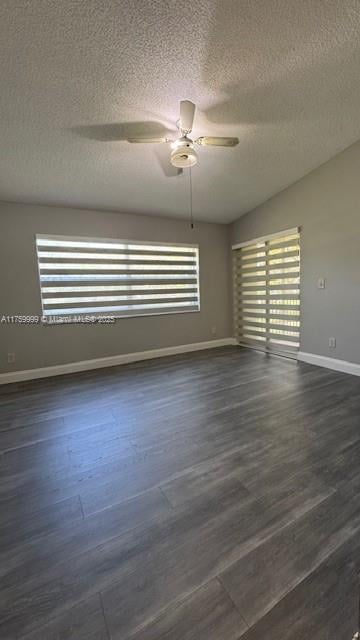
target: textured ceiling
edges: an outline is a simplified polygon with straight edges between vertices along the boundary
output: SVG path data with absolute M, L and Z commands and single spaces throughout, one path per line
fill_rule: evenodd
M 241 142 L 235 149 L 199 148 L 199 163 L 193 170 L 193 194 L 195 219 L 228 222 L 253 208 L 360 138 L 360 0 L 112 0 L 0 0 L 0 199 L 4 200 L 118 210 L 180 217 L 188 215 L 188 175 L 171 176 L 167 146 L 131 145 L 118 139 L 138 121 L 150 121 L 153 127 L 172 129 L 178 117 L 178 101 L 187 98 L 198 103 L 194 135 L 237 135 Z

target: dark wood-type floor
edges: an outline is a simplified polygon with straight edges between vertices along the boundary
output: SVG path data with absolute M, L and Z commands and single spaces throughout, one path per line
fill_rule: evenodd
M 260 640 L 350 640 L 358 627 L 358 574 L 360 563 L 360 378 L 242 349 L 230 347 L 69 376 L 5 386 L 0 389 L 0 640 Z

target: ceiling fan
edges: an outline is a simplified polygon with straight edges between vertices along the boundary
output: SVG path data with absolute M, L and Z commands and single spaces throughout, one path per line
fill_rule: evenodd
M 194 145 L 207 146 L 232 147 L 236 146 L 239 142 L 238 137 L 223 137 L 201 136 L 194 140 L 188 136 L 192 131 L 196 107 L 194 103 L 188 100 L 184 100 L 180 102 L 180 118 L 177 124 L 180 134 L 178 138 L 174 140 L 170 139 L 165 136 L 158 137 L 130 136 L 125 139 L 130 143 L 171 143 L 171 150 L 170 161 L 173 166 L 181 169 L 195 165 L 198 159 L 197 153 Z

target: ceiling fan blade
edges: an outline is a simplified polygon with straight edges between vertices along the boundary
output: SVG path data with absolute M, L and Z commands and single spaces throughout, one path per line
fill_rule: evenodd
M 134 137 L 130 137 L 125 140 L 130 143 L 151 143 L 153 144 L 170 142 L 169 141 L 166 137 Z
M 195 140 L 196 143 L 200 145 L 212 146 L 229 147 L 234 147 L 239 143 L 239 139 L 236 137 L 220 137 L 206 136 L 202 136 Z
M 184 100 L 180 102 L 180 128 L 182 132 L 186 133 L 190 133 L 192 129 L 193 125 L 194 118 L 195 112 L 195 104 L 188 100 Z

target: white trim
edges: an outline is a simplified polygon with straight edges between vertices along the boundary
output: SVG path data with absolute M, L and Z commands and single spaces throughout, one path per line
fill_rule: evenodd
M 245 242 L 239 243 L 232 245 L 232 250 L 234 250 L 247 246 L 260 242 L 264 242 L 274 238 L 278 238 L 284 236 L 295 234 L 300 232 L 300 227 L 293 227 L 295 228 L 288 229 L 275 233 L 270 234 L 266 236 L 259 237 Z
M 173 355 L 219 347 L 233 345 L 237 345 L 235 338 L 224 338 L 215 340 L 200 342 L 138 352 L 123 354 L 95 359 L 50 366 L 34 369 L 10 372 L 0 374 L 0 384 L 5 384 L 72 373 L 114 366 L 123 364 Z
M 311 353 L 302 352 L 300 351 L 297 355 L 299 361 L 301 361 L 318 366 L 353 375 L 360 376 L 360 364 L 358 364 L 347 361 L 319 355 Z

